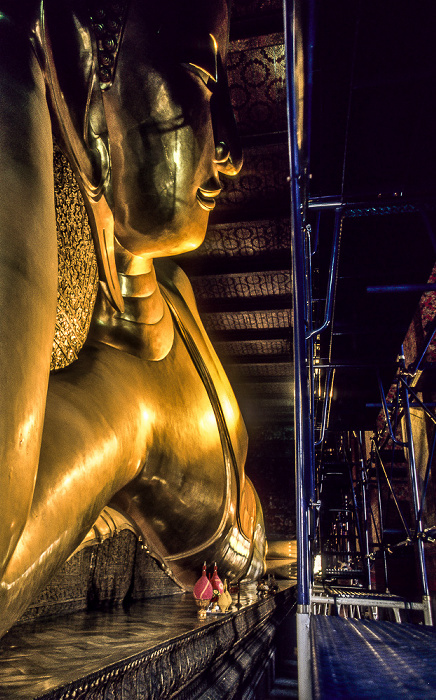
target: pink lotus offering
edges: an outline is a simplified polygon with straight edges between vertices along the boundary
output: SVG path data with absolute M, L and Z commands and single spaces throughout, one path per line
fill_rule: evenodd
M 207 577 L 206 570 L 206 562 L 204 562 L 202 574 L 194 586 L 193 593 L 198 609 L 198 615 L 199 619 L 206 619 L 206 609 L 214 594 L 214 591 L 211 583 Z
M 216 561 L 214 565 L 214 570 L 211 581 L 213 592 L 214 597 L 217 596 L 221 595 L 223 593 L 224 587 L 222 582 L 218 575 Z

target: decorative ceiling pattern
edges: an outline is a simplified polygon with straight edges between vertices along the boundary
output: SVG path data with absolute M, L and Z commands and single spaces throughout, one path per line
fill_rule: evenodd
M 271 144 L 267 146 L 244 148 L 244 167 L 236 180 L 222 180 L 223 189 L 217 202 L 217 213 L 223 209 L 247 207 L 257 210 L 261 204 L 269 203 L 273 201 L 283 208 L 284 201 L 289 191 L 288 177 L 289 173 L 289 164 L 287 146 L 283 144 Z
M 231 258 L 237 256 L 255 256 L 260 254 L 280 251 L 284 253 L 289 252 L 290 246 L 290 239 L 289 220 L 285 218 L 274 220 L 266 220 L 209 225 L 206 238 L 199 253 L 208 256 L 221 256 Z
M 282 34 L 273 34 L 268 36 L 237 40 L 233 43 L 227 66 L 230 92 L 235 115 L 241 135 L 252 134 L 263 134 L 286 129 L 286 114 L 282 107 L 285 100 L 285 55 Z
M 291 315 L 290 310 L 263 311 L 245 311 L 230 313 L 205 313 L 202 315 L 203 321 L 208 327 L 210 331 L 252 330 L 281 329 L 290 328 Z
M 261 340 L 258 341 L 254 340 L 234 342 L 222 341 L 216 341 L 214 345 L 218 353 L 222 352 L 234 356 L 256 355 L 260 356 L 265 355 L 278 355 L 282 356 L 290 353 L 290 340 L 281 339 L 269 341 Z
M 237 374 L 241 376 L 251 377 L 255 378 L 262 377 L 273 378 L 271 377 L 281 378 L 285 381 L 290 381 L 293 377 L 293 366 L 288 362 L 281 361 L 278 359 L 272 363 L 258 362 L 254 365 L 249 365 L 242 363 L 238 366 Z
M 260 296 L 283 295 L 290 294 L 291 288 L 290 272 L 286 271 L 269 272 L 267 271 L 258 271 L 260 272 L 245 274 L 227 274 L 197 278 L 191 278 L 192 283 L 197 300 L 210 298 L 215 299 L 220 297 L 233 298 L 251 298 Z

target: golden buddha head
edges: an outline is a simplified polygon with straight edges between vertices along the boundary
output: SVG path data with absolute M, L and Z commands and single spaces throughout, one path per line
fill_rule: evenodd
M 227 6 L 224 0 L 207 3 L 194 0 L 183 2 L 168 0 L 156 3 L 133 0 L 128 10 L 112 86 L 102 93 L 110 145 L 112 174 L 111 181 L 116 236 L 123 246 L 136 255 L 151 255 L 155 257 L 183 252 L 198 246 L 204 238 L 209 214 L 221 189 L 219 174 L 223 172 L 237 173 L 241 163 L 223 65 L 226 56 L 228 23 Z
M 91 170 L 96 168 L 96 154 L 104 143 L 108 152 L 107 174 L 104 178 L 104 194 L 114 216 L 116 237 L 124 249 L 138 256 L 157 257 L 176 254 L 198 247 L 204 238 L 209 214 L 221 189 L 219 174 L 236 175 L 242 165 L 242 158 L 224 70 L 228 39 L 228 9 L 226 0 L 207 2 L 196 0 L 94 0 L 89 11 L 83 6 L 81 15 L 77 10 L 81 0 L 66 0 L 72 5 L 77 37 L 75 50 L 82 73 L 82 82 L 75 91 L 71 86 L 71 55 L 68 63 L 61 55 L 64 51 L 60 32 L 52 32 L 53 64 L 59 63 L 58 80 L 75 122 L 82 130 L 82 117 L 76 115 L 80 107 L 86 122 L 83 128 L 85 149 L 94 152 Z M 62 25 L 62 10 L 55 8 L 54 0 L 46 0 L 56 21 Z M 87 98 L 78 99 L 81 90 L 87 92 Z M 86 47 L 93 52 L 93 57 L 86 56 Z M 86 167 L 79 163 L 80 171 L 89 172 Z

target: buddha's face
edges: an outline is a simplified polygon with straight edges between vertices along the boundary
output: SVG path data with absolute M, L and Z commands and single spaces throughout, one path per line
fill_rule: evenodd
M 130 5 L 112 87 L 104 93 L 104 103 L 108 127 L 111 159 L 111 183 L 116 236 L 123 247 L 135 255 L 160 256 L 180 253 L 197 247 L 204 238 L 209 214 L 221 189 L 219 173 L 236 174 L 242 163 L 223 65 L 226 56 L 228 23 L 226 0 L 201 1 L 193 0 L 133 0 Z

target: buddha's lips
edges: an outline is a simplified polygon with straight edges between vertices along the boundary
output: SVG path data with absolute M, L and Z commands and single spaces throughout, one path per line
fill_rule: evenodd
M 216 203 L 214 199 L 220 195 L 221 189 L 211 191 L 200 188 L 197 189 L 196 197 L 199 204 L 205 211 L 210 211 L 214 209 Z

